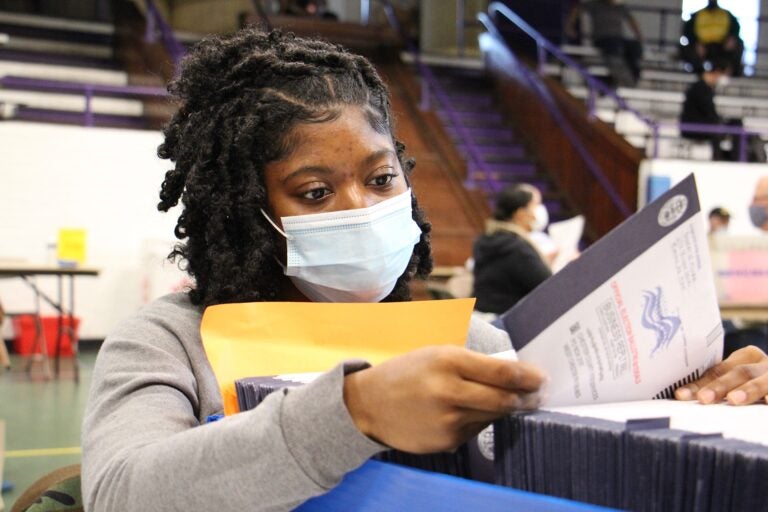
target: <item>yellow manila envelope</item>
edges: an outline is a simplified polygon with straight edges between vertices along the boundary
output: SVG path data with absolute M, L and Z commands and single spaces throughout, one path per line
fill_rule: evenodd
M 242 378 L 290 373 L 327 371 L 343 360 L 362 359 L 374 364 L 415 349 L 430 345 L 447 344 L 463 346 L 466 340 L 474 298 L 445 300 L 380 303 L 261 302 L 214 305 L 205 310 L 201 326 L 202 341 L 222 393 L 225 415 L 238 412 L 234 381 Z
M 57 258 L 62 264 L 81 265 L 85 263 L 86 255 L 86 230 L 77 228 L 61 228 L 58 233 Z

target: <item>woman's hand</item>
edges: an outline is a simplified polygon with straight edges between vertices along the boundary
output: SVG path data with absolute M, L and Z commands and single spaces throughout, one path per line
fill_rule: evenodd
M 539 403 L 538 390 L 545 379 L 543 373 L 531 365 L 519 362 L 505 361 L 455 346 L 434 346 L 420 349 L 364 370 L 349 375 L 345 378 L 344 397 L 347 407 L 357 427 L 366 435 L 393 448 L 414 453 L 425 453 L 452 450 L 500 416 L 513 410 L 536 408 Z
M 730 405 L 746 405 L 762 400 L 768 401 L 768 357 L 760 348 L 753 346 L 748 346 L 732 353 L 727 359 L 707 370 L 701 378 L 695 382 L 679 388 L 675 391 L 675 395 L 678 400 L 691 400 L 695 399 L 704 404 L 719 403 L 725 398 Z

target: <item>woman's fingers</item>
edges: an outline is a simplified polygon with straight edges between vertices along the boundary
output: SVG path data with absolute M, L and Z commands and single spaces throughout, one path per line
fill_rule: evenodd
M 717 403 L 727 396 L 729 402 L 734 405 L 752 403 L 768 395 L 768 356 L 757 347 L 751 346 L 736 351 L 725 360 L 709 369 L 700 379 L 695 382 L 679 388 L 675 393 L 676 398 L 682 400 L 691 400 L 695 399 L 704 404 Z
M 461 357 L 456 362 L 459 375 L 466 380 L 485 384 L 499 388 L 513 391 L 532 392 L 538 390 L 546 380 L 546 375 L 538 368 L 532 364 L 516 361 L 509 361 L 470 351 L 462 351 Z
M 726 394 L 726 400 L 733 405 L 745 405 L 754 403 L 761 400 L 768 402 L 768 370 L 766 367 L 768 363 L 757 363 L 762 368 L 759 370 L 762 374 L 755 378 L 747 381 L 746 383 L 734 389 Z
M 545 379 L 542 372 L 531 365 L 501 360 L 456 347 L 426 347 L 346 376 L 344 386 L 344 399 L 352 419 L 361 432 L 392 447 L 416 453 L 453 449 L 466 439 L 466 433 L 487 424 L 505 413 L 517 409 L 529 409 L 538 406 L 537 390 Z
M 464 409 L 488 412 L 499 415 L 516 410 L 523 409 L 527 410 L 538 407 L 541 401 L 537 391 L 528 392 L 523 390 L 514 391 L 472 381 L 460 380 L 453 386 L 444 390 L 440 399 L 449 405 Z
M 765 397 L 768 393 L 768 360 L 759 363 L 747 364 L 737 366 L 721 376 L 709 382 L 695 393 L 698 401 L 705 404 L 721 402 L 724 398 L 728 397 L 728 402 L 734 405 L 740 405 L 752 403 Z

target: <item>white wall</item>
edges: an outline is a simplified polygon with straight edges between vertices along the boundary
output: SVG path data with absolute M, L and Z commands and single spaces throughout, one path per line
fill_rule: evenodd
M 173 229 L 178 212 L 162 213 L 156 210 L 159 188 L 170 162 L 160 160 L 155 153 L 163 137 L 157 132 L 61 126 L 15 122 L 0 123 L 0 177 L 0 259 L 44 263 L 46 256 L 46 242 L 55 240 L 59 227 L 81 227 L 87 230 L 87 266 L 99 267 L 102 273 L 97 277 L 76 278 L 76 313 L 82 320 L 80 337 L 86 339 L 103 338 L 121 318 L 125 318 L 144 301 L 161 293 L 159 279 L 167 289 L 169 281 L 179 280 L 181 273 L 167 265 L 162 268 L 162 254 L 167 254 L 173 242 Z M 9 313 L 34 310 L 34 295 L 19 278 L 0 279 L 0 299 Z M 56 278 L 38 277 L 42 289 L 52 297 L 56 294 Z M 54 309 L 44 306 L 43 314 L 54 314 Z M 10 337 L 9 327 L 4 326 L 4 337 Z M 160 275 L 175 275 L 170 280 Z
M 649 159 L 642 161 L 639 172 L 638 207 L 643 207 L 647 201 L 648 179 L 653 177 L 667 178 L 669 187 L 675 185 L 691 173 L 695 174 L 702 212 L 706 216 L 713 207 L 719 206 L 728 209 L 731 214 L 729 233 L 736 235 L 748 235 L 760 232 L 751 224 L 748 208 L 753 196 L 756 182 L 759 178 L 768 175 L 768 168 L 765 164 L 749 163 L 712 162 L 664 159 Z

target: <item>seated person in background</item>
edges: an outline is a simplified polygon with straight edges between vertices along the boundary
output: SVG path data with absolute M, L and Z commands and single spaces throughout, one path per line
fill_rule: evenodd
M 726 233 L 730 222 L 730 213 L 724 207 L 716 207 L 711 209 L 708 215 L 709 227 L 708 235 L 713 235 Z
M 552 274 L 550 267 L 529 236 L 533 231 L 542 229 L 546 224 L 545 216 L 546 210 L 542 204 L 540 191 L 532 185 L 520 183 L 503 189 L 497 197 L 493 219 L 487 220 L 485 233 L 476 240 L 473 247 L 474 268 L 474 295 L 477 299 L 475 307 L 479 312 L 500 314 L 507 310 L 529 293 Z
M 99 351 L 84 420 L 82 481 L 85 509 L 93 511 L 290 511 L 307 499 L 326 492 L 373 455 L 390 447 L 414 453 L 452 450 L 500 416 L 514 410 L 536 407 L 543 374 L 531 366 L 452 346 L 433 346 L 411 352 L 374 366 L 361 361 L 344 361 L 311 383 L 270 395 L 256 408 L 204 425 L 208 416 L 223 412 L 220 390 L 199 336 L 204 307 L 225 303 L 271 301 L 375 302 L 410 300 L 410 280 L 431 272 L 430 227 L 410 188 L 413 163 L 393 133 L 388 90 L 370 62 L 335 45 L 275 31 L 268 34 L 250 28 L 231 35 L 204 39 L 186 58 L 171 88 L 181 106 L 165 129 L 158 155 L 173 162 L 161 187 L 159 209 L 166 212 L 181 203 L 175 233 L 180 240 L 172 255 L 181 258 L 195 285 L 188 293 L 169 294 L 144 308 L 109 334 Z M 471 322 L 466 344 L 485 353 L 511 349 L 508 334 L 485 323 Z M 303 225 L 320 217 L 325 221 L 323 233 L 290 229 L 286 223 Z M 354 263 L 357 272 L 316 272 Z M 371 218 L 367 226 L 350 228 L 350 217 Z
M 685 98 L 680 117 L 680 123 L 723 125 L 734 127 L 743 127 L 742 119 L 725 119 L 720 117 L 715 106 L 715 96 L 718 90 L 723 88 L 729 80 L 731 69 L 725 61 L 705 62 L 705 70 L 700 74 L 700 79 L 689 86 L 685 93 Z M 711 142 L 714 160 L 739 161 L 741 157 L 741 145 L 745 144 L 744 156 L 746 161 L 753 162 L 766 162 L 765 144 L 757 133 L 746 133 L 743 137 L 737 133 L 731 133 L 727 134 L 698 131 L 694 128 L 685 128 L 680 130 L 682 136 L 688 139 Z
M 681 47 L 681 58 L 691 66 L 694 73 L 701 73 L 704 69 L 704 63 L 708 61 L 716 61 L 721 60 L 727 62 L 734 75 L 739 77 L 742 73 L 742 56 L 744 48 L 743 41 L 739 38 L 740 26 L 738 20 L 728 11 L 719 7 L 717 0 L 709 0 L 708 6 L 693 13 L 688 21 L 683 25 L 683 35 L 686 43 Z
M 706 65 L 705 69 L 701 72 L 699 80 L 690 85 L 685 92 L 685 97 L 680 117 L 680 122 L 686 124 L 718 125 L 726 123 L 718 114 L 714 100 L 716 89 L 727 81 L 729 74 L 729 69 L 724 61 L 715 61 Z M 688 139 L 700 141 L 710 141 L 712 148 L 714 160 L 722 160 L 725 156 L 721 143 L 725 137 L 721 134 L 701 131 L 681 126 L 681 135 Z
M 592 39 L 594 46 L 598 48 L 604 57 L 611 76 L 616 86 L 633 87 L 640 78 L 640 62 L 643 53 L 642 46 L 642 35 L 639 25 L 626 6 L 621 4 L 616 0 L 591 0 L 580 5 L 576 4 L 572 10 L 566 22 L 565 32 L 568 37 L 573 39 L 577 36 L 576 25 L 582 12 L 586 12 L 590 16 L 592 31 Z M 628 24 L 636 39 L 626 38 L 624 34 L 624 21 Z

